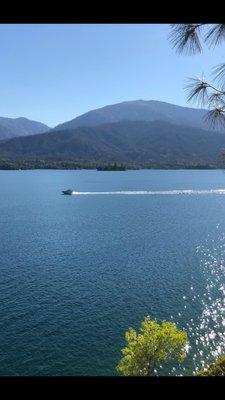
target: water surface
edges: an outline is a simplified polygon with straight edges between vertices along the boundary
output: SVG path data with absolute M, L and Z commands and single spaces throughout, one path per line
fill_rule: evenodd
M 35 170 L 31 171 L 0 171 L 0 338 L 0 375 L 113 375 L 121 355 L 120 350 L 124 343 L 124 331 L 131 326 L 137 328 L 144 317 L 149 315 L 158 319 L 174 320 L 180 327 L 188 330 L 191 346 L 189 358 L 182 367 L 172 371 L 160 369 L 157 373 L 190 374 L 197 367 L 202 366 L 224 350 L 224 304 L 225 194 L 208 192 L 225 188 L 225 174 L 221 171 L 186 170 L 174 171 L 147 170 L 114 172 L 86 171 Z M 111 195 L 62 196 L 61 191 L 69 188 L 82 192 L 162 192 L 179 191 L 172 196 L 167 193 L 152 196 L 145 194 L 132 196 L 116 194 Z M 195 191 L 192 195 L 179 194 L 184 190 Z

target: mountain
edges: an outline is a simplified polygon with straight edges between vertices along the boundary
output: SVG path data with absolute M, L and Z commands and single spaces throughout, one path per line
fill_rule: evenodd
M 148 122 L 150 121 L 122 121 L 117 123 L 105 124 L 93 127 L 83 127 L 60 131 L 52 131 L 42 134 L 31 136 L 14 138 L 0 142 L 0 158 L 5 158 L 25 160 L 43 159 L 48 160 L 98 161 L 136 162 L 141 163 L 154 162 L 158 163 L 187 161 L 203 163 L 217 162 L 220 150 L 225 148 L 225 135 L 218 132 L 212 132 L 196 128 L 191 128 L 187 126 L 180 126 L 166 122 L 160 121 Z
M 85 126 L 94 126 L 102 124 L 118 122 L 123 120 L 138 121 L 154 121 L 158 120 L 168 122 L 177 125 L 182 125 L 195 127 L 208 130 L 208 127 L 204 120 L 207 111 L 203 109 L 197 109 L 179 106 L 164 102 L 151 100 L 149 101 L 138 100 L 134 101 L 128 101 L 112 105 L 105 106 L 105 107 L 90 111 L 72 120 L 56 126 L 53 130 L 62 130 Z
M 21 117 L 19 118 L 12 118 L 0 117 L 0 140 L 9 138 L 13 137 L 31 135 L 39 134 L 47 131 L 51 128 L 44 124 L 39 122 L 30 120 L 26 118 Z
M 135 101 L 126 101 L 121 103 L 110 105 L 94 110 L 88 112 L 75 118 L 70 121 L 61 124 L 51 129 L 46 125 L 39 122 L 33 121 L 26 118 L 8 118 L 0 117 L 0 140 L 20 136 L 34 135 L 50 131 L 59 131 L 77 128 L 78 127 L 92 127 L 103 124 L 108 124 L 123 121 L 162 121 L 177 125 L 189 126 L 208 130 L 208 126 L 204 120 L 207 111 L 203 109 L 197 109 L 179 106 L 164 102 L 152 100 L 147 101 L 143 100 L 137 100 Z

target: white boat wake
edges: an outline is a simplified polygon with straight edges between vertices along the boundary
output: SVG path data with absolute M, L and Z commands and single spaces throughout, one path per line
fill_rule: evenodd
M 195 195 L 214 194 L 225 195 L 225 189 L 213 189 L 209 190 L 177 190 L 157 191 L 122 191 L 94 192 L 85 192 L 73 191 L 72 194 L 80 196 L 81 195 Z

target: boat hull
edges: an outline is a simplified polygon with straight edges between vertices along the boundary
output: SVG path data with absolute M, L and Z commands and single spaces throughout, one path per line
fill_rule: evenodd
M 72 195 L 73 193 L 73 191 L 71 190 L 65 190 L 67 191 L 63 191 L 61 192 L 65 195 Z

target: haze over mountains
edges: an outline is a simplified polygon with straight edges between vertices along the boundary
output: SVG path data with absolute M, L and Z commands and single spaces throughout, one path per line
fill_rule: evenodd
M 93 161 L 108 162 L 167 163 L 185 162 L 212 163 L 218 162 L 220 150 L 225 148 L 225 135 L 221 132 L 209 131 L 209 128 L 204 121 L 204 117 L 207 111 L 205 110 L 182 107 L 159 101 L 146 101 L 139 100 L 120 103 L 88 112 L 72 120 L 59 125 L 41 134 L 36 134 L 33 129 L 29 137 L 26 133 L 22 136 L 0 141 L 0 158 L 22 160 L 33 160 L 37 159 L 50 160 L 69 160 L 85 162 Z M 40 129 L 47 127 L 42 125 Z
M 164 102 L 156 101 L 152 100 L 148 101 L 142 100 L 138 100 L 134 101 L 129 101 L 103 107 L 96 110 L 92 110 L 72 120 L 56 126 L 53 130 L 61 130 L 70 129 L 83 126 L 94 126 L 102 124 L 118 122 L 123 120 L 136 121 L 154 121 L 158 120 L 172 123 L 178 125 L 184 125 L 196 127 L 208 130 L 208 126 L 204 120 L 204 116 L 206 115 L 206 110 L 202 109 L 197 109 L 179 106 Z
M 48 126 L 40 122 L 34 121 L 28 119 L 23 117 L 17 118 L 12 118 L 0 117 L 0 140 L 5 139 L 6 139 L 18 136 L 22 136 L 38 134 L 45 132 L 50 129 Z

